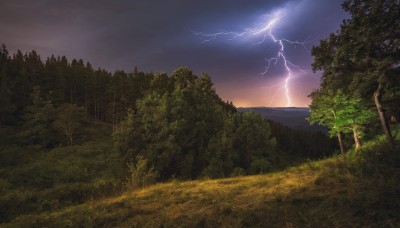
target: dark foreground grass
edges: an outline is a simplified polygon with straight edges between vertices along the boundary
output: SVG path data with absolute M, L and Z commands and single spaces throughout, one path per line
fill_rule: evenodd
M 116 191 L 121 188 L 121 162 L 117 153 L 112 151 L 112 140 L 110 136 L 111 129 L 108 125 L 92 123 L 89 127 L 83 129 L 86 135 L 93 137 L 82 140 L 83 142 L 73 146 L 63 146 L 51 149 L 44 149 L 39 146 L 31 145 L 21 145 L 10 135 L 18 135 L 11 128 L 5 133 L 0 132 L 0 219 L 0 224 L 8 222 L 23 214 L 36 214 L 59 210 L 70 206 L 84 203 L 91 199 L 99 199 L 107 196 L 116 195 Z M 10 137 L 5 142 L 1 140 L 6 137 Z
M 52 212 L 34 213 L 22 215 L 2 226 L 7 227 L 400 227 L 400 167 L 399 148 L 391 148 L 382 140 L 376 140 L 367 144 L 363 151 L 350 153 L 345 156 L 337 156 L 324 160 L 306 163 L 300 166 L 271 174 L 213 180 L 181 182 L 175 181 L 126 192 L 120 196 L 88 201 L 80 205 L 67 207 Z

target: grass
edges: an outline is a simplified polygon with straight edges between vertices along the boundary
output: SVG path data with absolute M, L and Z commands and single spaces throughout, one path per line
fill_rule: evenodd
M 97 124 L 94 126 L 85 128 L 85 135 L 91 136 L 78 145 L 70 147 L 59 147 L 48 150 L 35 146 L 30 146 L 19 145 L 17 141 L 13 142 L 11 136 L 8 143 L 0 142 L 0 153 L 0 224 L 10 221 L 25 214 L 40 213 L 61 209 L 72 205 L 81 204 L 91 199 L 96 199 L 116 194 L 117 189 L 121 188 L 121 178 L 122 169 L 118 154 L 112 150 L 112 140 L 110 136 L 111 130 L 109 126 Z M 13 129 L 6 129 L 14 135 Z M 2 136 L 12 135 L 3 133 Z
M 48 211 L 22 215 L 2 226 L 10 227 L 157 227 L 316 227 L 400 227 L 400 167 L 399 148 L 391 149 L 381 138 L 367 144 L 362 152 L 351 152 L 345 156 L 339 155 L 328 159 L 310 162 L 278 172 L 268 174 L 224 179 L 191 181 L 184 182 L 174 181 L 158 184 L 142 189 L 125 192 L 117 196 L 90 200 L 78 205 L 67 206 L 54 211 Z

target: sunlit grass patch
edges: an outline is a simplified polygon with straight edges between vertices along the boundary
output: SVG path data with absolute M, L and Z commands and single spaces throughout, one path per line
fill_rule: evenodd
M 331 158 L 317 161 L 311 161 L 296 167 L 289 168 L 283 171 L 262 175 L 247 176 L 210 180 L 186 181 L 174 181 L 156 184 L 142 189 L 130 190 L 116 197 L 93 200 L 78 206 L 73 206 L 53 212 L 47 212 L 36 215 L 22 216 L 13 221 L 12 226 L 40 225 L 45 226 L 74 226 L 79 225 L 88 226 L 149 227 L 159 226 L 170 227 L 208 227 L 246 227 L 250 226 L 261 227 L 335 227 L 358 226 L 394 226 L 400 223 L 399 211 L 400 201 L 398 194 L 400 175 L 395 162 L 398 155 L 389 152 L 384 144 L 370 142 L 362 153 L 357 154 L 337 155 Z M 381 162 L 370 162 L 371 158 Z

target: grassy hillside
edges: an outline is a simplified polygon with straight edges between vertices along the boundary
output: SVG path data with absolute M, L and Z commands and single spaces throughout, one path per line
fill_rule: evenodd
M 112 195 L 121 187 L 121 163 L 119 155 L 112 150 L 112 139 L 110 135 L 111 129 L 107 124 L 99 123 L 87 123 L 77 135 L 77 145 L 65 147 L 61 146 L 53 149 L 44 149 L 37 145 L 22 145 L 18 138 L 18 128 L 0 128 L 0 224 L 11 220 L 18 216 L 25 214 L 40 213 L 61 209 L 69 206 L 83 203 L 90 199 L 94 199 Z
M 173 227 L 177 226 L 186 227 L 342 227 L 376 226 L 393 227 L 400 227 L 400 163 L 399 148 L 392 149 L 382 140 L 377 139 L 365 146 L 364 150 L 358 153 L 352 152 L 345 156 L 337 156 L 324 160 L 311 162 L 279 172 L 261 175 L 223 179 L 182 182 L 175 181 L 151 186 L 143 189 L 129 190 L 121 195 L 114 197 L 90 200 L 81 204 L 52 211 L 22 215 L 7 224 L 2 224 L 6 227 L 75 227 L 79 225 L 87 227 Z

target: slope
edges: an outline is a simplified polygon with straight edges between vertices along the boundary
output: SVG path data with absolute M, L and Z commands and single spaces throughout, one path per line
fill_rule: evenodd
M 90 201 L 77 206 L 73 206 L 51 212 L 21 216 L 4 226 L 62 227 L 76 226 L 93 227 L 248 227 L 342 227 L 376 226 L 395 227 L 400 225 L 400 169 L 399 147 L 392 149 L 381 138 L 368 143 L 362 152 L 352 152 L 344 156 L 336 156 L 323 160 L 311 162 L 279 172 L 268 174 L 224 179 L 181 182 L 175 181 L 154 185 L 143 189 L 129 190 L 120 196 Z

